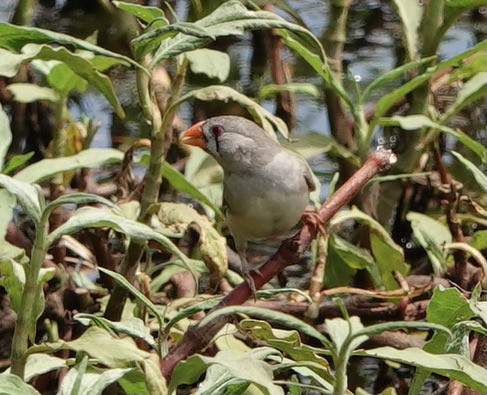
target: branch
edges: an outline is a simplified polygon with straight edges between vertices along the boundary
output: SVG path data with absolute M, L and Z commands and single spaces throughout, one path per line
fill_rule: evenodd
M 367 182 L 379 172 L 389 167 L 396 159 L 395 155 L 389 150 L 382 150 L 371 155 L 360 169 L 355 173 L 329 198 L 324 202 L 317 215 L 321 221 L 325 224 L 362 189 Z M 310 224 L 305 224 L 296 235 L 284 241 L 276 253 L 265 263 L 259 269 L 259 275 L 255 272 L 252 273 L 256 288 L 260 288 L 273 277 L 280 272 L 287 266 L 293 264 L 305 251 L 313 239 L 317 236 L 318 228 Z M 160 368 L 163 376 L 169 378 L 175 366 L 181 361 L 206 347 L 219 330 L 229 321 L 232 317 L 219 317 L 203 327 L 189 327 L 183 338 L 161 361 Z M 252 295 L 247 283 L 243 282 L 224 298 L 218 307 L 242 304 Z

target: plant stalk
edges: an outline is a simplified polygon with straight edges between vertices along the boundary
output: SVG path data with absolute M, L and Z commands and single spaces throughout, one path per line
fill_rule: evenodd
M 36 301 L 40 296 L 40 292 L 42 292 L 42 287 L 38 287 L 38 279 L 41 267 L 45 257 L 48 229 L 48 220 L 43 218 L 37 229 L 36 235 L 29 264 L 24 267 L 25 273 L 25 282 L 21 299 L 21 304 L 22 308 L 17 313 L 17 319 L 12 342 L 11 359 L 12 361 L 11 372 L 24 380 L 24 377 L 29 337 L 35 336 L 35 330 L 29 334 L 31 327 L 35 328 L 35 322 L 33 322 L 33 307 Z
M 345 343 L 334 361 L 336 382 L 335 383 L 333 393 L 335 395 L 342 395 L 346 393 L 348 383 L 347 382 L 347 366 L 349 358 L 349 353 L 347 349 L 344 349 L 346 345 Z
M 347 0 L 343 1 L 332 1 L 330 5 L 329 24 L 322 39 L 325 52 L 338 85 L 341 81 L 342 68 L 341 59 L 346 36 L 346 30 L 350 1 Z M 339 143 L 354 151 L 356 147 L 356 143 L 348 114 L 340 96 L 332 84 L 325 84 L 325 102 L 332 135 Z M 339 158 L 340 173 L 341 183 L 350 177 L 356 171 L 356 167 L 352 165 L 346 160 Z
M 18 3 L 11 21 L 13 24 L 21 26 L 28 26 L 31 22 L 36 0 L 20 0 Z
M 65 153 L 64 144 L 65 146 L 64 129 L 65 119 L 67 104 L 68 92 L 59 92 L 60 97 L 54 108 L 55 114 L 54 134 L 53 136 L 51 157 L 56 158 L 63 157 Z M 50 183 L 50 195 L 52 201 L 64 194 L 63 177 L 63 173 L 59 173 L 53 177 Z M 62 211 L 61 207 L 56 207 L 49 218 L 50 228 L 51 232 L 61 226 L 63 222 Z M 66 249 L 56 242 L 53 246 L 50 252 L 52 253 L 54 263 L 63 263 L 66 255 Z
M 159 107 L 157 99 L 151 87 L 150 78 L 144 71 L 139 70 L 137 76 L 137 84 L 139 96 L 144 115 L 152 126 L 152 133 L 149 165 L 145 177 L 145 184 L 141 199 L 141 210 L 138 220 L 143 222 L 147 220 L 146 215 L 147 209 L 158 201 L 161 182 L 161 168 L 164 161 L 167 149 L 167 136 L 173 121 L 175 110 L 171 104 L 177 101 L 181 93 L 185 75 L 186 61 L 182 61 L 178 65 L 177 71 L 173 86 L 170 102 L 166 104 L 167 111 L 162 115 L 164 109 Z M 124 260 L 119 272 L 130 282 L 134 281 L 137 268 L 146 242 L 139 240 L 131 240 Z M 124 304 L 128 294 L 124 287 L 117 284 L 114 289 L 108 303 L 104 316 L 108 319 L 116 321 L 120 319 Z

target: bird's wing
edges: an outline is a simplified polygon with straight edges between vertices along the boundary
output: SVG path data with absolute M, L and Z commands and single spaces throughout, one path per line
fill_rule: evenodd
M 312 192 L 316 190 L 316 186 L 314 181 L 313 176 L 309 167 L 306 162 L 305 167 L 304 176 L 306 183 L 308 187 L 309 192 Z

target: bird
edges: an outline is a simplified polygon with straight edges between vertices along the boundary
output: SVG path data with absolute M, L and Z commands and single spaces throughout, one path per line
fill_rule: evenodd
M 248 242 L 279 237 L 288 234 L 299 222 L 309 201 L 309 194 L 316 189 L 311 172 L 304 158 L 284 148 L 262 128 L 255 123 L 245 118 L 237 116 L 226 115 L 213 117 L 195 124 L 180 134 L 180 143 L 202 148 L 214 158 L 223 169 L 223 203 L 226 210 L 226 223 L 234 239 L 236 250 L 240 259 L 241 273 L 248 285 L 252 294 L 256 299 L 256 290 L 254 281 L 250 273 L 246 255 Z

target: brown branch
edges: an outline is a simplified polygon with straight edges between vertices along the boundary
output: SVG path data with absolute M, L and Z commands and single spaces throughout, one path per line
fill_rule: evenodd
M 362 167 L 355 173 L 328 199 L 324 202 L 317 215 L 321 221 L 325 224 L 362 189 L 365 184 L 380 171 L 386 168 L 395 161 L 395 155 L 389 150 L 382 150 L 370 156 Z M 295 236 L 284 241 L 276 253 L 252 275 L 256 288 L 259 289 L 267 282 L 287 266 L 293 264 L 304 252 L 318 232 L 318 227 L 306 223 Z M 221 317 L 202 327 L 190 327 L 183 338 L 161 361 L 160 368 L 164 377 L 169 378 L 175 366 L 181 361 L 206 347 L 214 336 L 228 321 L 231 317 Z M 243 282 L 224 298 L 218 307 L 242 304 L 252 295 L 247 283 Z
M 458 201 L 457 195 L 454 189 L 455 187 L 451 177 L 443 163 L 441 158 L 441 154 L 438 147 L 433 147 L 433 153 L 434 161 L 439 174 L 442 186 L 447 189 L 442 194 L 442 203 L 445 209 L 446 216 L 449 229 L 455 242 L 465 242 L 465 238 L 461 227 L 461 223 L 457 216 L 456 208 Z M 467 289 L 472 282 L 468 275 L 467 266 L 468 262 L 466 253 L 462 250 L 456 250 L 453 254 L 454 260 L 454 279 L 462 288 Z
M 347 296 L 343 300 L 344 305 L 350 316 L 359 316 L 363 322 L 372 322 L 394 320 L 416 321 L 425 318 L 426 310 L 429 300 L 423 300 L 409 303 L 404 306 L 402 304 L 383 301 L 361 295 Z M 265 308 L 274 311 L 285 313 L 299 318 L 304 317 L 308 310 L 310 305 L 308 302 L 292 302 L 284 301 L 252 300 L 245 303 L 247 305 Z M 339 305 L 333 301 L 326 301 L 319 304 L 318 314 L 314 321 L 315 323 L 321 322 L 325 319 L 335 318 L 343 316 Z
M 277 85 L 283 85 L 289 82 L 289 65 L 281 59 L 284 46 L 282 39 L 275 28 L 270 30 L 265 32 L 267 40 L 268 50 L 267 50 L 272 81 Z M 282 119 L 291 131 L 296 125 L 296 104 L 293 95 L 287 91 L 281 91 L 277 93 L 275 115 Z M 270 12 L 274 12 L 274 6 L 270 4 L 267 4 L 262 7 L 263 10 Z

